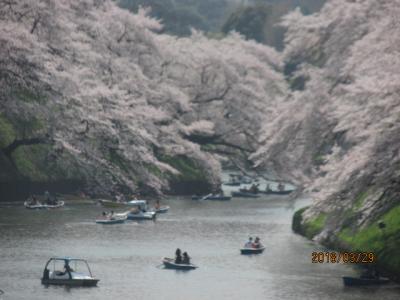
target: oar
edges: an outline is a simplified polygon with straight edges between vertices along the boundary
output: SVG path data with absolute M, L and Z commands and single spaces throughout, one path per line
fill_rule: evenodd
M 211 193 L 207 195 L 200 199 L 201 200 L 205 200 L 213 194 Z

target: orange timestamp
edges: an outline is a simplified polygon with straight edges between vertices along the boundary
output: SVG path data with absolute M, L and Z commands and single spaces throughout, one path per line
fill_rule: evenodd
M 343 263 L 366 264 L 375 263 L 377 259 L 376 253 L 370 252 L 339 252 L 331 251 L 333 252 L 325 251 L 318 252 L 312 252 L 311 257 L 312 263 Z

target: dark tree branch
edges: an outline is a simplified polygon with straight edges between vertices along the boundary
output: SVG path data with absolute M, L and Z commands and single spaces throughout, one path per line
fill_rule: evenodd
M 125 36 L 126 36 L 127 32 L 127 28 L 126 24 L 124 24 L 124 28 L 123 32 L 119 38 L 117 39 L 117 43 L 120 43 Z
M 34 20 L 32 27 L 30 31 L 31 34 L 33 34 L 35 30 L 36 29 L 38 24 L 39 24 L 41 17 L 39 14 Z
M 7 157 L 11 157 L 11 154 L 19 147 L 25 145 L 47 144 L 51 144 L 51 140 L 46 136 L 47 137 L 38 137 L 25 139 L 21 139 L 15 140 L 10 144 L 4 148 L 3 147 L 2 151 Z

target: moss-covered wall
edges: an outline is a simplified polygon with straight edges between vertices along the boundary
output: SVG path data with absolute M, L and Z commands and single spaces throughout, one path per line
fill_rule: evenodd
M 163 155 L 159 155 L 159 160 L 170 165 L 180 172 L 180 175 L 166 174 L 166 178 L 167 178 L 170 184 L 170 190 L 166 193 L 177 194 L 201 194 L 209 192 L 213 189 L 212 185 L 207 179 L 204 169 L 197 164 L 196 161 L 186 156 L 180 155 L 175 156 Z
M 339 242 L 347 248 L 357 251 L 370 251 L 375 253 L 378 258 L 378 265 L 380 265 L 391 272 L 400 274 L 400 205 L 397 205 L 381 216 L 369 225 L 363 228 L 357 228 L 345 227 L 341 229 L 337 236 Z M 384 224 L 384 228 L 380 228 L 379 224 Z
M 305 207 L 301 209 L 297 211 L 296 211 L 293 217 L 292 226 L 293 231 L 294 231 L 305 236 L 310 239 L 321 232 L 323 229 L 325 225 L 327 217 L 327 214 L 323 213 L 321 213 L 318 215 L 310 219 L 311 220 L 303 221 L 302 213 L 309 207 Z
M 359 194 L 355 199 L 353 208 L 343 212 L 341 216 L 335 216 L 341 224 L 338 230 L 330 230 L 331 234 L 327 240 L 323 240 L 322 243 L 329 247 L 339 250 L 355 251 L 362 252 L 374 252 L 377 257 L 377 265 L 383 270 L 395 277 L 400 277 L 400 205 L 396 205 L 375 219 L 366 226 L 358 226 L 356 220 L 357 213 L 354 211 L 354 207 L 360 207 L 367 197 L 368 191 Z M 305 207 L 295 212 L 292 223 L 292 227 L 295 232 L 303 235 L 310 239 L 316 236 L 325 228 L 328 215 L 322 213 L 310 219 L 304 219 L 303 214 L 309 207 Z M 383 228 L 379 225 L 384 224 Z

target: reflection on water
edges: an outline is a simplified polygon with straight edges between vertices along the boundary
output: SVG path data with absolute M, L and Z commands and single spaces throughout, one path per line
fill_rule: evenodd
M 257 298 L 262 299 L 377 299 L 399 299 L 400 289 L 392 286 L 377 288 L 344 288 L 340 276 L 354 274 L 350 267 L 339 264 L 311 264 L 311 253 L 319 247 L 290 231 L 290 221 L 294 210 L 306 204 L 306 200 L 290 200 L 286 197 L 269 196 L 257 199 L 234 199 L 226 202 L 208 201 L 192 201 L 188 199 L 171 199 L 165 202 L 172 207 L 167 214 L 159 215 L 156 221 L 130 222 L 125 224 L 107 225 L 94 224 L 94 219 L 103 209 L 90 203 L 69 202 L 65 208 L 51 211 L 31 211 L 19 206 L 0 206 L 1 267 L 0 272 L 0 289 L 5 291 L 2 299 L 118 299 L 229 299 Z M 44 287 L 39 283 L 46 260 L 52 256 L 68 256 L 85 258 L 89 261 L 93 274 L 101 280 L 97 288 Z M 199 269 L 188 272 L 166 270 L 160 267 L 162 256 L 173 256 L 176 247 L 188 252 Z M 259 235 L 267 249 L 261 256 L 240 256 L 239 249 L 250 235 Z

